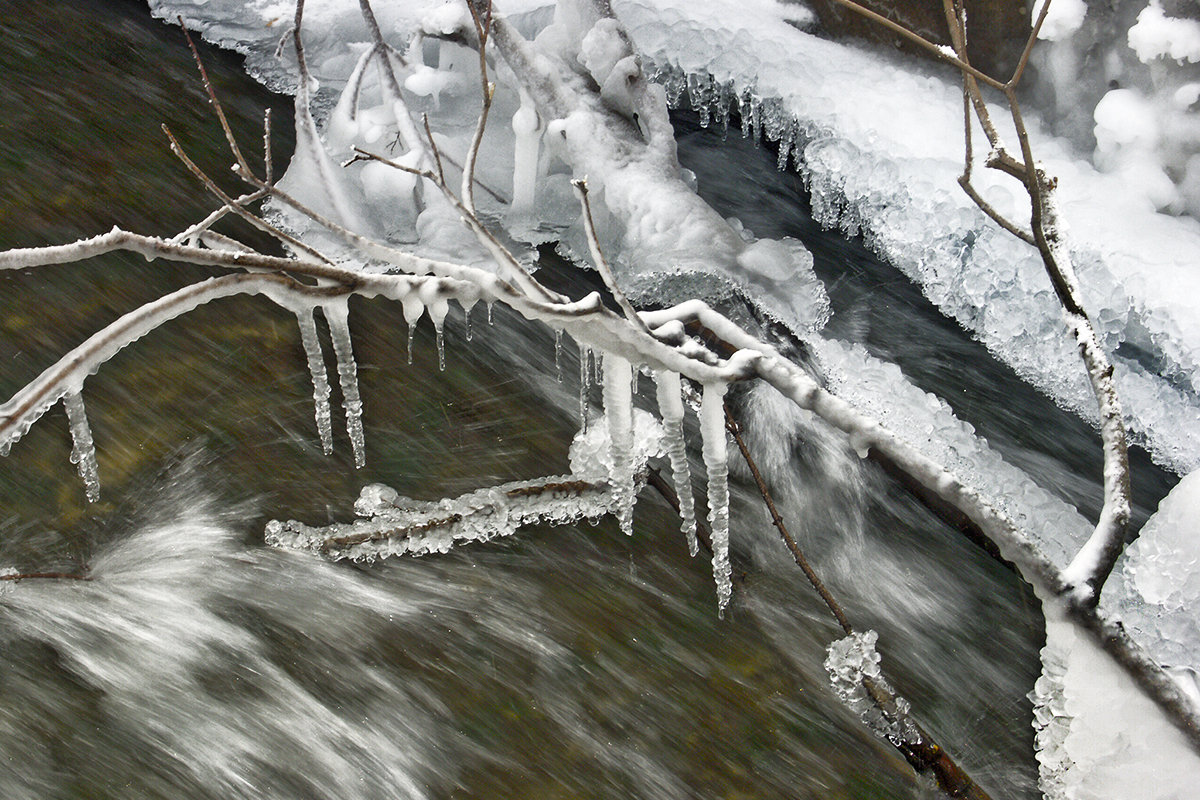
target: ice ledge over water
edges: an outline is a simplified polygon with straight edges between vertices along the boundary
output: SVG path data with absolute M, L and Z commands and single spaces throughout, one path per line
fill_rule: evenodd
M 956 74 L 928 75 L 929 67 L 818 39 L 786 24 L 787 7 L 772 0 L 717 0 L 702 4 L 671 0 L 619 0 L 614 5 L 641 51 L 666 71 L 663 76 L 677 97 L 685 91 L 703 113 L 721 118 L 734 100 L 746 109 L 744 121 L 780 143 L 783 164 L 793 148 L 813 197 L 814 212 L 820 222 L 862 235 L 876 250 L 923 287 L 928 297 L 1026 378 L 1065 406 L 1092 420 L 1096 416 L 1084 374 L 1035 251 L 986 220 L 956 185 L 962 158 L 961 101 Z M 1042 133 L 1035 121 L 1031 126 L 1036 156 L 1060 179 L 1060 205 L 1087 304 L 1109 349 L 1115 350 L 1118 381 L 1132 435 L 1163 464 L 1181 473 L 1200 467 L 1200 269 L 1200 225 L 1193 219 L 1162 216 L 1144 193 L 1074 157 L 1064 143 Z M 1020 186 L 977 170 L 979 189 L 998 208 L 1022 217 Z

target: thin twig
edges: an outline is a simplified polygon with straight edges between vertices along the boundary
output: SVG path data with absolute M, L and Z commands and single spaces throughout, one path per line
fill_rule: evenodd
M 178 21 L 193 55 L 201 76 L 203 85 L 228 144 L 239 165 L 250 172 L 249 164 L 244 157 L 234 136 L 218 97 L 211 83 L 198 49 L 189 33 L 183 24 L 182 17 L 178 17 Z
M 591 255 L 604 282 L 622 310 L 626 318 L 648 334 L 649 330 L 640 316 L 618 285 L 614 274 L 601 249 L 594 223 L 590 205 L 586 178 L 572 180 L 571 184 L 582 207 L 585 230 Z
M 488 75 L 486 51 L 492 16 L 492 0 L 486 0 L 486 16 L 482 17 L 474 3 L 468 1 L 467 5 L 474 23 L 479 43 L 479 65 L 482 93 L 482 105 L 473 137 L 465 159 L 460 193 L 463 204 L 472 215 L 476 213 L 473 192 L 475 165 L 485 130 L 496 86 L 489 79 Z
M 332 260 L 310 246 L 246 210 L 218 186 L 186 153 L 167 125 L 163 124 L 162 129 L 170 141 L 172 151 L 199 180 L 205 185 L 208 190 L 224 203 L 229 210 L 254 226 L 270 234 L 285 243 L 300 251 L 308 254 L 326 264 L 333 264 Z M 248 175 L 261 190 L 274 191 L 274 189 L 256 178 L 248 170 L 242 175 Z
M 824 602 L 834 617 L 847 635 L 853 633 L 853 629 L 844 611 L 817 575 L 787 528 L 776 506 L 756 463 L 752 457 L 741 434 L 741 426 L 735 421 L 726 403 L 724 411 L 726 427 L 733 437 L 753 477 L 763 499 L 771 515 L 773 523 L 796 563 L 801 569 L 812 586 Z

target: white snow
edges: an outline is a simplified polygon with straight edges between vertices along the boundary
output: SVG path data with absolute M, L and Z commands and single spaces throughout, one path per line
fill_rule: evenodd
M 1055 0 L 1051 4 L 1038 35 L 1039 39 L 1055 41 L 1074 33 L 1082 23 L 1087 11 L 1087 7 L 1084 0 Z M 1041 13 L 1045 4 L 1045 0 L 1035 5 L 1032 11 L 1032 19 L 1036 21 Z
M 1166 58 L 1193 63 L 1200 61 L 1200 22 L 1194 19 L 1169 17 L 1165 14 L 1159 0 L 1151 0 L 1148 6 L 1139 13 L 1136 23 L 1128 30 L 1128 44 L 1142 62 L 1149 62 L 1157 58 Z
M 1140 800 L 1190 800 L 1200 780 L 1200 759 L 1180 733 L 1121 669 L 1065 616 L 1061 607 L 1053 601 L 1044 603 L 1048 643 L 1041 653 L 1044 671 L 1031 694 L 1035 707 L 1040 786 L 1047 800 L 1102 800 L 1108 798 L 1136 798 Z

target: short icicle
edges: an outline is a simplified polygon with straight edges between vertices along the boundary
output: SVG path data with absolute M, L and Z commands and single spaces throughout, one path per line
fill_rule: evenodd
M 680 504 L 681 529 L 686 535 L 691 556 L 696 556 L 698 551 L 697 529 L 690 471 L 683 428 L 684 407 L 681 396 L 681 381 L 678 373 L 667 371 L 655 371 L 654 375 L 659 409 L 666 435 L 666 444 L 672 471 L 674 486 Z
M 348 318 L 348 303 L 343 301 L 330 303 L 321 306 L 328 322 L 335 354 L 346 419 L 347 433 L 351 442 L 356 469 L 365 466 L 365 440 L 362 422 L 362 406 L 357 379 L 357 369 L 353 353 Z
M 326 455 L 332 455 L 333 449 L 330 398 L 331 390 L 328 379 L 324 358 L 311 308 L 296 311 L 302 342 L 306 355 L 312 382 L 316 424 L 323 451 Z
M 616 515 L 623 531 L 628 535 L 633 534 L 632 521 L 635 495 L 633 451 L 631 372 L 630 362 L 622 357 L 607 353 L 603 365 L 603 398 L 609 433 L 611 468 L 611 480 L 615 497 Z
M 63 403 L 67 416 L 73 445 L 70 459 L 77 467 L 78 472 L 84 484 L 86 496 L 89 503 L 98 502 L 100 487 L 97 463 L 93 439 L 88 422 L 80 390 L 66 392 L 63 398 Z
M 712 383 L 704 385 L 700 413 L 700 427 L 703 441 L 702 452 L 707 472 L 709 515 L 713 553 L 712 562 L 717 594 L 719 614 L 722 618 L 732 594 L 731 571 L 729 556 L 729 503 L 727 446 L 725 422 L 724 401 L 727 385 L 723 383 Z

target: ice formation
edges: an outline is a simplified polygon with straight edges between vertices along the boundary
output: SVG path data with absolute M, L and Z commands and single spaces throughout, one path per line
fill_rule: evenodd
M 679 374 L 659 371 L 655 373 L 656 396 L 664 430 L 665 447 L 670 461 L 674 486 L 680 505 L 681 527 L 687 538 L 690 555 L 696 556 L 698 548 L 694 501 L 683 424 L 684 411 Z
M 852 633 L 829 644 L 824 665 L 836 693 L 863 721 L 877 735 L 894 743 L 919 743 L 922 737 L 909 715 L 910 705 L 906 700 L 898 696 L 883 676 L 881 669 L 881 657 L 875 647 L 879 635 L 873 630 Z
M 324 454 L 329 455 L 333 453 L 332 426 L 330 400 L 331 389 L 328 380 L 328 376 L 314 319 L 310 308 L 305 308 L 297 311 L 297 315 L 301 338 L 313 386 L 314 412 L 318 434 Z
M 712 567 L 717 589 L 718 610 L 723 613 L 732 596 L 731 569 L 729 557 L 729 503 L 727 437 L 725 422 L 724 396 L 727 388 L 725 384 L 704 385 L 699 416 L 702 439 L 702 453 L 706 469 L 709 511 L 708 515 L 712 541 Z
M 1181 734 L 1114 663 L 1067 618 L 1056 602 L 1044 602 L 1048 642 L 1042 653 L 1043 672 L 1029 698 L 1033 701 L 1041 789 L 1047 800 L 1075 800 L 1079 798 L 1135 798 L 1142 800 L 1185 800 L 1194 796 L 1198 771 L 1195 753 Z
M 322 309 L 329 325 L 343 398 L 343 403 L 348 437 L 351 443 L 356 467 L 360 468 L 365 465 L 365 442 L 362 419 L 362 404 L 357 381 L 357 366 L 354 359 L 348 319 L 348 306 L 346 302 L 323 304 Z
M 956 76 L 932 77 L 911 64 L 818 39 L 785 23 L 794 12 L 775 0 L 623 0 L 613 5 L 663 88 L 648 86 L 627 36 L 609 21 L 561 10 L 550 21 L 545 2 L 518 0 L 501 8 L 537 48 L 527 65 L 572 88 L 594 84 L 600 91 L 534 98 L 500 86 L 495 113 L 510 115 L 513 125 L 492 125 L 485 146 L 514 156 L 479 164 L 481 214 L 504 217 L 504 191 L 517 201 L 513 227 L 535 241 L 561 239 L 576 252 L 585 252 L 568 179 L 587 175 L 602 206 L 598 228 L 623 285 L 643 297 L 692 274 L 711 276 L 743 290 L 767 314 L 809 338 L 837 393 L 895 429 L 1030 531 L 1059 565 L 1065 563 L 1089 528 L 1079 515 L 1004 463 L 938 400 L 913 389 L 894 366 L 881 364 L 857 348 L 817 336 L 829 309 L 804 248 L 790 241 L 756 241 L 699 202 L 677 162 L 661 99 L 688 100 L 705 119 L 724 123 L 736 107 L 745 132 L 778 142 L 780 166 L 795 162 L 811 192 L 817 220 L 864 236 L 868 243 L 923 287 L 928 297 L 1035 385 L 1087 418 L 1095 415 L 1079 364 L 1035 253 L 987 221 L 955 188 L 961 157 L 960 100 Z M 1200 228 L 1193 219 L 1155 213 L 1180 207 L 1177 188 L 1158 179 L 1165 122 L 1185 118 L 1200 91 L 1184 86 L 1150 117 L 1137 93 L 1113 95 L 1096 112 L 1099 172 L 1031 121 L 1036 153 L 1060 180 L 1063 212 L 1073 231 L 1071 255 L 1105 346 L 1117 354 L 1116 373 L 1129 424 L 1158 461 L 1182 473 L 1200 468 L 1200 280 L 1194 271 Z M 464 239 L 459 214 L 426 186 L 378 163 L 334 168 L 354 145 L 376 148 L 394 129 L 410 148 L 408 167 L 428 162 L 384 70 L 364 71 L 367 32 L 352 0 L 336 0 L 309 9 L 310 61 L 318 108 L 332 108 L 326 129 L 319 133 L 304 101 L 296 159 L 283 185 L 324 214 L 428 256 L 495 270 L 486 247 Z M 421 536 L 387 537 L 397 525 L 385 508 L 338 545 L 290 523 L 273 525 L 269 536 L 355 557 L 441 549 L 460 539 L 482 538 L 543 514 L 586 514 L 581 496 L 551 497 L 544 507 L 511 485 L 447 501 L 452 507 L 407 504 L 393 513 L 436 524 Z M 465 152 L 464 109 L 478 109 L 477 82 L 451 80 L 436 70 L 470 62 L 470 53 L 444 37 L 465 26 L 462 15 L 433 0 L 377 8 L 388 37 L 421 45 L 403 81 L 416 107 L 429 112 L 443 152 L 460 159 Z M 572 464 L 574 480 L 605 453 L 612 462 L 594 474 L 627 486 L 624 421 L 609 435 L 611 408 L 625 406 L 625 393 L 606 377 L 630 357 L 616 340 L 581 334 L 580 412 L 587 434 L 607 437 Z M 210 37 L 251 51 L 250 65 L 285 85 L 291 69 L 272 60 L 278 3 L 154 1 L 161 14 L 181 13 Z M 720 608 L 728 602 L 728 523 L 722 383 L 705 381 L 701 421 Z M 361 424 L 346 317 L 335 310 L 330 322 L 356 462 L 362 461 Z M 1079 682 L 1068 662 L 1083 652 L 1054 627 L 1043 688 L 1056 685 L 1067 715 L 1088 720 L 1069 707 Z M 1184 24 L 1158 38 L 1152 11 L 1130 33 L 1141 56 L 1191 58 Z M 1097 775 L 1129 754 L 1085 738 L 1049 771 Z M 1049 761 L 1087 725 L 1067 720 L 1048 699 L 1043 752 Z M 589 350 L 604 358 L 606 415 L 588 425 Z M 439 331 L 446 296 L 430 288 L 431 296 L 399 295 L 411 325 L 428 309 Z M 1006 214 L 1022 215 L 1019 193 L 990 175 L 979 182 L 984 196 Z M 1046 36 L 1066 41 L 1078 27 L 1079 4 L 1059 1 Z M 853 680 L 877 663 L 866 640 L 855 640 L 858 667 L 838 658 Z M 337 253 L 345 244 L 309 228 L 314 245 Z M 334 106 L 331 91 L 353 80 L 362 84 Z M 1200 160 L 1179 173 L 1200 180 Z M 860 434 L 854 444 L 866 451 L 871 437 Z M 597 493 L 593 510 L 616 493 Z M 425 36 L 442 39 L 434 49 L 422 45 Z M 531 117 L 534 105 L 556 112 Z M 1186 751 L 1177 763 L 1195 764 Z
M 316 551 L 332 558 L 369 562 L 393 556 L 443 553 L 460 544 L 485 541 L 514 534 L 523 526 L 539 523 L 565 524 L 612 514 L 627 528 L 625 513 L 631 513 L 632 497 L 644 484 L 648 460 L 662 456 L 663 431 L 659 422 L 646 412 L 625 406 L 614 410 L 624 433 L 609 434 L 614 416 L 604 415 L 576 436 L 570 450 L 571 474 L 512 482 L 437 501 L 421 501 L 399 496 L 395 489 L 374 483 L 363 488 L 355 505 L 358 521 L 318 528 L 295 521 L 271 521 L 264 535 L 269 546 Z M 622 434 L 631 440 L 624 452 L 616 452 L 611 439 Z
M 94 443 L 80 390 L 67 392 L 62 399 L 68 420 L 72 441 L 72 452 L 69 460 L 76 465 L 80 476 L 84 484 L 88 501 L 93 503 L 99 500 L 100 485 Z

